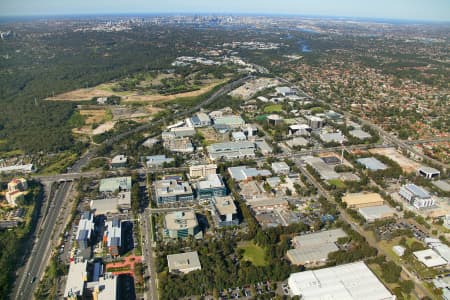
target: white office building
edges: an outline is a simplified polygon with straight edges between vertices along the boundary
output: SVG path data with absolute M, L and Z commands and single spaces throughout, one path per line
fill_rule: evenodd
M 427 191 L 420 187 L 414 184 L 406 184 L 401 187 L 399 193 L 406 201 L 415 207 L 419 209 L 429 207 L 431 207 L 435 205 L 435 201 Z

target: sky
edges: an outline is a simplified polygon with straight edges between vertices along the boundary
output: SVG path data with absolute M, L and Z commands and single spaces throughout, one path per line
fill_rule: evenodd
M 412 20 L 435 21 L 450 21 L 450 0 L 0 0 L 0 15 L 5 16 L 45 15 L 112 14 L 138 14 L 161 13 L 203 13 L 226 14 L 285 14 L 344 17 L 375 18 Z

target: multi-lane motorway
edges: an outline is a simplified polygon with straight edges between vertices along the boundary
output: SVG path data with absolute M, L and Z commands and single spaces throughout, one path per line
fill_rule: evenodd
M 62 206 L 68 199 L 69 192 L 72 186 L 71 181 L 76 178 L 98 176 L 100 172 L 81 172 L 82 169 L 96 154 L 98 147 L 91 147 L 79 160 L 75 162 L 71 169 L 72 173 L 52 176 L 35 176 L 36 179 L 47 182 L 49 185 L 53 182 L 60 182 L 61 184 L 54 197 L 48 197 L 46 213 L 38 220 L 36 232 L 36 239 L 34 242 L 32 252 L 23 270 L 19 270 L 13 293 L 13 299 L 33 299 L 33 295 L 39 281 L 43 275 L 45 268 L 50 257 L 53 244 L 53 233 L 60 215 Z M 219 89 L 210 96 L 193 107 L 177 113 L 174 117 L 178 118 L 189 115 L 198 110 L 202 107 L 210 104 L 248 80 L 252 76 L 248 76 L 230 82 Z M 117 135 L 105 141 L 104 144 L 111 145 L 132 134 L 163 124 L 166 120 L 162 119 L 152 123 L 147 123 L 123 133 Z M 152 293 L 151 300 L 157 300 L 157 295 L 156 286 L 151 286 Z M 154 267 L 150 266 L 151 272 L 154 272 Z M 141 169 L 140 172 L 146 172 L 146 169 Z
M 56 238 L 53 233 L 56 226 L 61 208 L 67 199 L 66 197 L 73 184 L 69 182 L 61 184 L 57 190 L 53 199 L 49 197 L 48 202 L 46 205 L 49 206 L 48 213 L 43 215 L 36 228 L 36 239 L 30 257 L 27 262 L 17 281 L 16 287 L 14 291 L 13 298 L 18 300 L 27 299 L 32 299 L 34 291 L 43 274 L 52 251 L 53 241 Z

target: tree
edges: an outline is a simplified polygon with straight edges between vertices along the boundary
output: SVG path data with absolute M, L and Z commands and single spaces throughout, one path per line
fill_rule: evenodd
M 404 280 L 400 282 L 400 286 L 402 290 L 405 294 L 410 294 L 414 287 L 414 282 L 410 280 Z

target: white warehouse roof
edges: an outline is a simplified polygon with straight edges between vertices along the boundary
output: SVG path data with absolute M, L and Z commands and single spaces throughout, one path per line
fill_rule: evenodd
M 363 262 L 352 263 L 318 270 L 295 273 L 291 274 L 288 280 L 288 283 L 293 295 L 298 295 L 304 300 L 318 299 L 337 300 L 357 300 L 361 299 L 368 300 L 394 300 L 395 296 L 390 293 L 386 288 Z

